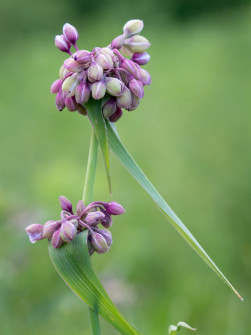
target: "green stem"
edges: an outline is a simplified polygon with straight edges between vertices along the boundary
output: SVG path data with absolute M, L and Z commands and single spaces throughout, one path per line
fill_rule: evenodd
M 87 167 L 84 187 L 83 196 L 83 202 L 87 205 L 92 201 L 92 197 L 94 186 L 95 177 L 96 171 L 96 167 L 98 148 L 98 142 L 95 135 L 94 129 L 92 129 L 91 137 L 90 142 L 89 153 Z M 89 307 L 89 313 L 92 332 L 93 335 L 100 335 L 100 329 L 98 313 L 93 309 Z

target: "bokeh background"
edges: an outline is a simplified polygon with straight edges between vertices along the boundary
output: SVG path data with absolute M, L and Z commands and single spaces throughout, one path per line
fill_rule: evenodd
M 88 0 L 46 0 L 40 1 L 22 0 L 0 1 L 1 63 L 0 136 L 1 140 L 0 189 L 0 313 L 1 335 L 90 334 L 87 306 L 61 281 L 50 262 L 45 241 L 31 246 L 24 231 L 25 226 L 36 222 L 43 223 L 59 215 L 58 195 L 64 194 L 75 203 L 81 198 L 91 129 L 89 121 L 76 113 L 57 112 L 49 87 L 58 76 L 58 69 L 66 56 L 54 47 L 54 36 L 60 33 L 64 22 L 70 22 L 78 28 L 80 35 L 79 46 L 87 50 L 97 46 L 104 46 L 121 33 L 123 24 L 131 18 L 142 18 L 146 24 L 143 33 L 152 43 L 149 51 L 152 57 L 146 68 L 152 75 L 152 83 L 138 109 L 131 113 L 126 113 L 117 125 L 122 140 L 156 187 L 205 248 L 213 259 L 245 298 L 243 304 L 196 255 L 165 220 L 150 199 L 112 156 L 113 197 L 109 198 L 101 155 L 99 159 L 94 199 L 117 200 L 126 208 L 126 214 L 116 219 L 112 228 L 114 242 L 110 254 L 93 256 L 93 264 L 99 277 L 124 315 L 145 334 L 167 334 L 167 326 L 182 320 L 197 328 L 197 334 L 248 335 L 251 329 L 250 316 L 251 255 L 250 238 L 251 163 L 250 159 L 251 27 L 251 4 L 249 0 L 185 0 L 110 1 Z M 102 334 L 118 334 L 106 322 L 102 321 Z

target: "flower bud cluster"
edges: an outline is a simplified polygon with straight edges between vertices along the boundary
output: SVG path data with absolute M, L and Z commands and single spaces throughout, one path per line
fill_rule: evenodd
M 65 243 L 71 242 L 78 233 L 88 229 L 88 246 L 90 255 L 95 251 L 100 254 L 108 251 L 112 243 L 112 236 L 108 228 L 110 228 L 112 224 L 112 215 L 120 215 L 124 213 L 124 208 L 118 203 L 113 201 L 108 203 L 102 202 L 93 202 L 86 207 L 82 201 L 78 201 L 76 208 L 76 214 L 73 213 L 72 204 L 65 196 L 59 196 L 61 210 L 61 219 L 56 221 L 52 220 L 48 221 L 43 225 L 39 224 L 34 224 L 30 225 L 25 229 L 28 235 L 31 243 L 34 243 L 39 240 L 46 239 L 48 238 L 54 248 L 59 248 Z M 99 229 L 97 225 L 101 224 L 106 229 Z
M 139 20 L 130 20 L 124 25 L 123 34 L 117 37 L 106 48 L 95 47 L 91 52 L 86 50 L 79 50 L 76 45 L 79 36 L 77 30 L 71 25 L 67 23 L 63 28 L 63 35 L 57 35 L 55 39 L 56 46 L 62 51 L 70 54 L 70 57 L 65 60 L 59 71 L 59 78 L 51 85 L 51 93 L 56 93 L 56 105 L 58 110 L 61 111 L 66 107 L 69 111 L 77 111 L 81 114 L 86 115 L 86 110 L 84 105 L 88 102 L 90 98 L 97 100 L 107 97 L 102 105 L 103 115 L 112 122 L 116 122 L 123 114 L 122 109 L 131 111 L 136 109 L 144 95 L 144 86 L 151 84 L 151 78 L 149 73 L 140 67 L 145 64 L 150 60 L 150 56 L 146 51 L 150 46 L 149 41 L 144 37 L 138 34 L 143 30 L 143 21 Z M 77 51 L 72 54 L 70 50 L 73 45 Z

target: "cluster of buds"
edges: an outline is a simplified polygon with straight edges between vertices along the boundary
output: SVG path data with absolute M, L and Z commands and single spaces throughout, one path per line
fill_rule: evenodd
M 140 67 L 145 64 L 150 60 L 150 56 L 146 51 L 150 45 L 149 41 L 144 37 L 139 34 L 143 28 L 143 21 L 139 20 L 130 20 L 124 25 L 123 34 L 117 37 L 106 48 L 95 47 L 91 52 L 86 50 L 79 50 L 76 43 L 78 39 L 79 35 L 75 27 L 67 23 L 63 27 L 63 34 L 55 36 L 55 44 L 58 49 L 71 55 L 66 59 L 60 69 L 59 74 L 60 78 L 55 81 L 51 87 L 51 92 L 56 94 L 56 106 L 60 112 L 66 107 L 70 111 L 77 111 L 81 114 L 86 115 L 86 110 L 84 106 L 90 98 L 97 100 L 107 97 L 103 101 L 102 108 L 104 117 L 108 119 L 112 122 L 115 122 L 123 115 L 122 108 L 131 111 L 136 109 L 144 95 L 144 86 L 151 83 L 150 73 Z M 72 45 L 76 51 L 72 54 L 71 49 Z
M 71 242 L 78 233 L 88 229 L 88 242 L 89 254 L 92 255 L 95 251 L 100 254 L 108 251 L 112 243 L 112 235 L 108 229 L 112 224 L 112 215 L 120 215 L 124 213 L 124 208 L 119 204 L 113 201 L 108 203 L 102 202 L 93 202 L 86 207 L 82 201 L 78 201 L 76 208 L 76 214 L 73 213 L 72 204 L 65 196 L 59 196 L 60 204 L 62 209 L 61 214 L 61 219 L 56 221 L 52 220 L 48 221 L 43 225 L 39 224 L 34 224 L 30 225 L 25 229 L 28 235 L 31 243 L 34 243 L 39 240 L 45 239 L 49 239 L 54 248 L 59 248 L 65 243 Z M 99 229 L 97 225 L 101 224 L 106 229 Z

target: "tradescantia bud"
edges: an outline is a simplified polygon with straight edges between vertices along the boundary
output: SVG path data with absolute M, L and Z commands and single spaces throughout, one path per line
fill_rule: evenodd
M 70 96 L 69 98 L 69 96 L 65 98 L 65 105 L 70 112 L 76 111 L 78 107 L 78 105 L 76 101 L 74 96 Z
M 60 236 L 63 241 L 68 243 L 72 241 L 76 234 L 77 233 L 77 229 L 75 225 L 70 221 L 63 222 L 60 230 Z
M 87 83 L 80 83 L 76 88 L 75 94 L 76 102 L 80 104 L 84 104 L 89 100 L 90 94 L 90 89 Z
M 85 208 L 85 206 L 82 200 L 79 200 L 76 207 L 76 213 L 79 217 L 81 215 Z
M 128 111 L 132 111 L 136 109 L 138 106 L 141 100 L 141 98 L 138 98 L 136 95 L 132 94 L 132 104 L 128 109 Z
M 65 52 L 69 53 L 70 51 L 71 44 L 65 39 L 64 35 L 58 35 L 56 36 L 55 37 L 55 46 L 60 50 L 63 52 Z
M 99 53 L 97 57 L 95 59 L 98 64 L 105 70 L 111 69 L 113 66 L 113 61 L 110 55 L 106 54 L 107 55 Z
M 113 52 L 110 48 L 106 47 L 102 48 L 98 48 L 100 49 L 98 50 L 101 54 L 108 55 L 113 58 L 114 57 L 114 53 Z
M 117 108 L 116 99 L 112 97 L 104 104 L 104 105 L 102 109 L 104 117 L 107 118 L 108 118 L 115 113 Z
M 56 221 L 50 220 L 51 221 L 47 221 L 43 227 L 43 238 L 47 238 L 47 239 L 52 237 L 53 233 L 58 229 L 60 228 L 61 223 Z
M 76 51 L 73 55 L 74 60 L 81 64 L 89 64 L 91 60 L 91 55 L 89 51 L 85 50 L 78 50 L 80 51 Z
M 139 69 L 137 65 L 138 64 L 136 64 L 132 61 L 128 59 L 123 59 L 121 63 L 121 67 L 126 70 L 133 76 L 137 76 L 138 74 Z
M 64 103 L 65 98 L 63 93 L 61 89 L 59 89 L 61 90 L 57 93 L 55 103 L 56 101 L 56 106 L 59 111 L 62 111 L 63 110 L 65 106 L 65 101 Z
M 109 116 L 109 121 L 114 123 L 115 122 L 116 122 L 122 117 L 123 113 L 122 109 L 118 107 L 115 113 L 110 117 Z
M 141 69 L 140 67 L 137 78 L 145 85 L 150 85 L 151 83 L 151 77 L 149 73 L 144 69 Z
M 77 110 L 80 115 L 86 116 L 87 115 L 87 111 L 85 107 L 79 104 L 78 105 Z
M 141 32 L 144 26 L 144 24 L 142 20 L 134 19 L 135 20 L 130 20 L 125 24 L 123 28 L 124 36 L 127 37 L 137 34 Z
M 76 87 L 78 86 L 79 82 L 77 79 L 77 78 L 76 74 L 70 76 L 65 79 L 62 85 L 62 91 L 66 93 L 67 96 L 73 96 L 75 93 Z
M 112 215 L 120 215 L 124 213 L 125 211 L 123 207 L 118 203 L 114 201 L 112 201 L 110 202 L 105 205 L 104 206 L 107 212 Z
M 79 63 L 72 58 L 71 57 L 67 59 L 64 62 L 64 66 L 68 71 L 75 72 L 81 72 L 83 68 L 82 64 Z
M 139 65 L 144 65 L 148 63 L 150 59 L 150 55 L 146 52 L 143 52 L 139 53 L 134 53 L 131 60 L 138 64 Z
M 77 40 L 78 40 L 79 36 L 78 32 L 74 26 L 68 23 L 65 23 L 63 27 L 63 34 L 66 40 L 67 41 L 72 44 L 75 45 Z
M 108 247 L 110 247 L 113 241 L 112 239 L 112 235 L 110 231 L 106 229 L 102 229 L 101 231 L 100 228 L 97 232 L 102 235 L 105 239 L 107 243 Z
M 69 72 L 64 66 L 65 65 L 62 65 L 59 71 L 59 76 L 61 80 L 62 78 L 62 80 L 66 78 L 66 77 Z
M 72 211 L 72 204 L 69 199 L 64 196 L 60 196 L 59 199 L 60 205 L 62 209 L 62 210 L 66 211 L 70 213 L 74 213 Z
M 99 211 L 94 211 L 96 212 L 91 212 L 87 214 L 84 220 L 87 223 L 85 224 L 91 225 L 95 225 L 99 223 L 105 218 L 105 214 L 104 213 Z
M 61 229 L 59 229 L 55 231 L 52 236 L 51 243 L 54 248 L 57 248 L 61 247 L 64 242 L 61 237 L 60 234 Z
M 93 61 L 88 69 L 88 78 L 90 82 L 100 81 L 103 75 L 103 68 L 94 61 Z
M 130 91 L 126 86 L 123 93 L 123 94 L 117 98 L 117 106 L 121 108 L 126 108 L 126 109 L 130 107 L 132 103 L 132 96 Z
M 52 83 L 54 84 L 52 84 L 50 89 L 51 93 L 58 93 L 61 88 L 63 80 L 61 79 L 57 79 L 57 80 Z
M 132 93 L 136 96 L 141 99 L 142 97 L 143 99 L 144 93 L 144 88 L 142 82 L 133 78 L 134 79 L 131 79 L 129 83 L 129 87 Z
M 125 87 L 124 83 L 119 80 L 119 79 L 111 77 L 106 77 L 105 79 L 107 92 L 113 96 L 118 96 L 122 95 L 123 91 L 124 91 Z
M 122 45 L 123 46 L 124 41 L 124 37 L 125 36 L 121 35 L 117 37 L 111 42 L 111 48 L 114 49 L 119 49 L 117 50 L 121 49 Z
M 104 80 L 99 80 L 101 81 L 98 81 L 92 84 L 92 97 L 96 100 L 98 100 L 104 97 L 106 92 L 106 85 Z
M 36 241 L 44 239 L 43 238 L 43 225 L 37 224 L 31 224 L 25 229 L 28 235 L 29 239 L 31 243 L 35 243 Z
M 140 35 L 136 35 L 124 40 L 124 45 L 133 53 L 140 53 L 145 51 L 146 50 L 150 47 L 150 44 L 148 40 L 144 37 Z
M 109 247 L 106 240 L 101 234 L 94 232 L 91 236 L 91 241 L 92 245 L 97 252 L 100 253 L 104 253 L 108 251 L 109 249 Z

